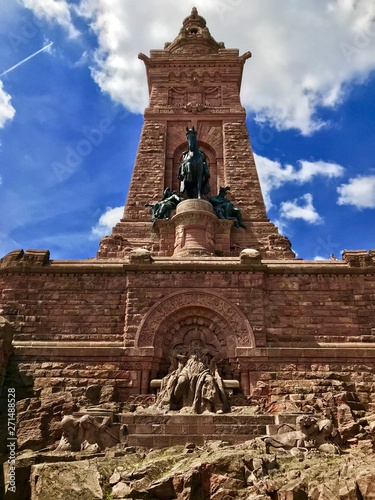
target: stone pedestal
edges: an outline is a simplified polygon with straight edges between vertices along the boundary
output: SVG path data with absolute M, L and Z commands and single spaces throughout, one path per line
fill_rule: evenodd
M 170 446 L 183 445 L 191 443 L 201 446 L 207 441 L 225 441 L 231 444 L 238 444 L 266 434 L 266 428 L 275 422 L 273 415 L 260 415 L 218 414 L 209 413 L 200 415 L 192 414 L 158 414 L 154 415 L 150 414 L 124 413 L 120 416 L 120 423 L 127 426 L 128 434 L 127 445 L 158 449 Z
M 217 218 L 214 212 L 212 205 L 207 201 L 199 199 L 186 199 L 177 206 L 176 215 L 172 218 L 175 225 L 175 231 L 174 256 L 201 256 L 214 254 L 215 246 L 215 225 Z

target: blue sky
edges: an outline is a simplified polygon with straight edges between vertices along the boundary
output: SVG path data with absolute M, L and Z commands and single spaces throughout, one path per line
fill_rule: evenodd
M 0 4 L 0 255 L 17 248 L 48 248 L 53 259 L 94 258 L 100 240 L 121 217 L 136 153 L 147 99 L 147 83 L 143 64 L 136 56 L 161 47 L 177 35 L 183 19 L 195 5 L 204 17 L 214 38 L 243 52 L 250 50 L 254 56 L 246 63 L 241 94 L 248 115 L 247 122 L 270 218 L 291 241 L 296 254 L 303 259 L 326 258 L 333 252 L 339 259 L 342 249 L 375 249 L 374 224 L 375 190 L 375 6 L 367 0 L 335 0 L 324 2 L 293 0 L 200 0 L 179 3 L 174 0 L 146 0 L 136 3 L 126 0 L 21 0 Z M 42 48 L 46 49 L 14 68 L 10 69 Z

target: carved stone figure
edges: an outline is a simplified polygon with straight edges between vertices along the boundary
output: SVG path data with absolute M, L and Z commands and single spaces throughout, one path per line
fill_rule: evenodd
M 170 410 L 179 410 L 185 407 L 191 408 L 193 412 L 199 414 L 205 411 L 214 412 L 226 412 L 230 411 L 230 407 L 222 379 L 218 371 L 217 366 L 218 361 L 213 354 L 209 350 L 201 339 L 199 331 L 194 331 L 192 335 L 190 345 L 185 347 L 181 352 L 171 351 L 171 358 L 172 361 L 170 373 L 162 379 L 161 387 L 155 404 L 159 407 L 166 407 Z
M 335 430 L 331 419 L 320 419 L 316 417 L 308 415 L 301 415 L 296 420 L 296 425 L 294 430 L 291 426 L 287 426 L 292 430 L 281 432 L 271 436 L 263 438 L 266 448 L 268 454 L 271 447 L 278 448 L 282 448 L 289 451 L 293 448 L 303 448 L 308 449 L 315 448 L 321 451 L 332 453 L 338 453 L 338 448 L 334 442 Z
M 163 193 L 162 200 L 154 204 L 145 203 L 145 206 L 151 208 L 152 220 L 153 224 L 156 219 L 169 219 L 172 211 L 176 209 L 177 205 L 182 201 L 182 197 L 174 191 L 172 192 L 168 186 Z
M 66 415 L 68 416 L 64 416 L 60 424 L 63 433 L 59 444 L 56 449 L 56 451 L 80 451 L 80 443 L 78 438 L 79 432 L 79 420 L 70 415 Z
M 87 414 L 77 419 L 71 415 L 64 416 L 60 424 L 63 432 L 60 442 L 55 451 L 82 451 L 95 453 L 115 445 L 120 442 L 118 424 L 112 427 L 110 417 L 106 417 L 100 424 L 94 416 Z
M 240 209 L 236 208 L 231 201 L 226 198 L 227 192 L 231 189 L 228 187 L 221 187 L 218 195 L 210 198 L 209 201 L 212 205 L 219 219 L 233 220 L 236 227 L 246 228 L 242 220 L 242 215 Z
M 178 178 L 180 181 L 180 192 L 181 196 L 185 191 L 188 198 L 196 198 L 200 199 L 202 195 L 207 195 L 210 191 L 209 181 L 210 175 L 207 159 L 205 153 L 199 149 L 195 130 L 194 127 L 192 129 L 186 128 L 186 134 L 188 146 L 188 150 L 183 153 L 180 164 L 178 174 Z

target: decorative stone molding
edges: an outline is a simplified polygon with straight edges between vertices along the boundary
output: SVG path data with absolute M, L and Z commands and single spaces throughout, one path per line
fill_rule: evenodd
M 137 248 L 129 252 L 129 259 L 130 263 L 151 263 L 152 261 L 151 252 L 148 250 L 144 248 Z
M 371 267 L 375 266 L 375 250 L 371 250 L 368 252 L 365 250 L 345 250 L 343 253 L 343 259 L 348 263 L 349 267 Z
M 206 314 L 214 314 L 214 318 L 213 325 L 221 325 L 220 330 L 225 333 L 226 339 L 228 346 L 228 355 L 234 355 L 236 347 L 246 346 L 254 346 L 255 342 L 252 328 L 248 320 L 239 308 L 218 294 L 204 291 L 200 289 L 192 289 L 185 292 L 176 292 L 167 296 L 153 306 L 146 315 L 139 326 L 136 336 L 135 343 L 135 347 L 150 346 L 155 346 L 158 342 L 158 336 L 164 337 L 169 334 L 163 328 L 169 318 L 181 313 L 190 316 L 189 310 L 194 309 L 194 314 L 202 317 Z
M 261 264 L 261 255 L 259 251 L 255 249 L 245 249 L 241 251 L 240 255 L 240 259 L 241 263 L 246 264 Z

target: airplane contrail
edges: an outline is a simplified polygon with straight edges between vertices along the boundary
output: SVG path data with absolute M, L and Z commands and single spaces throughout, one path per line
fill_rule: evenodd
M 42 48 L 37 51 L 19 62 L 2 73 L 1 72 L 0 77 L 1 77 L 7 74 L 15 69 L 38 54 L 43 51 L 50 47 L 53 43 L 54 42 L 50 42 L 49 44 Z

